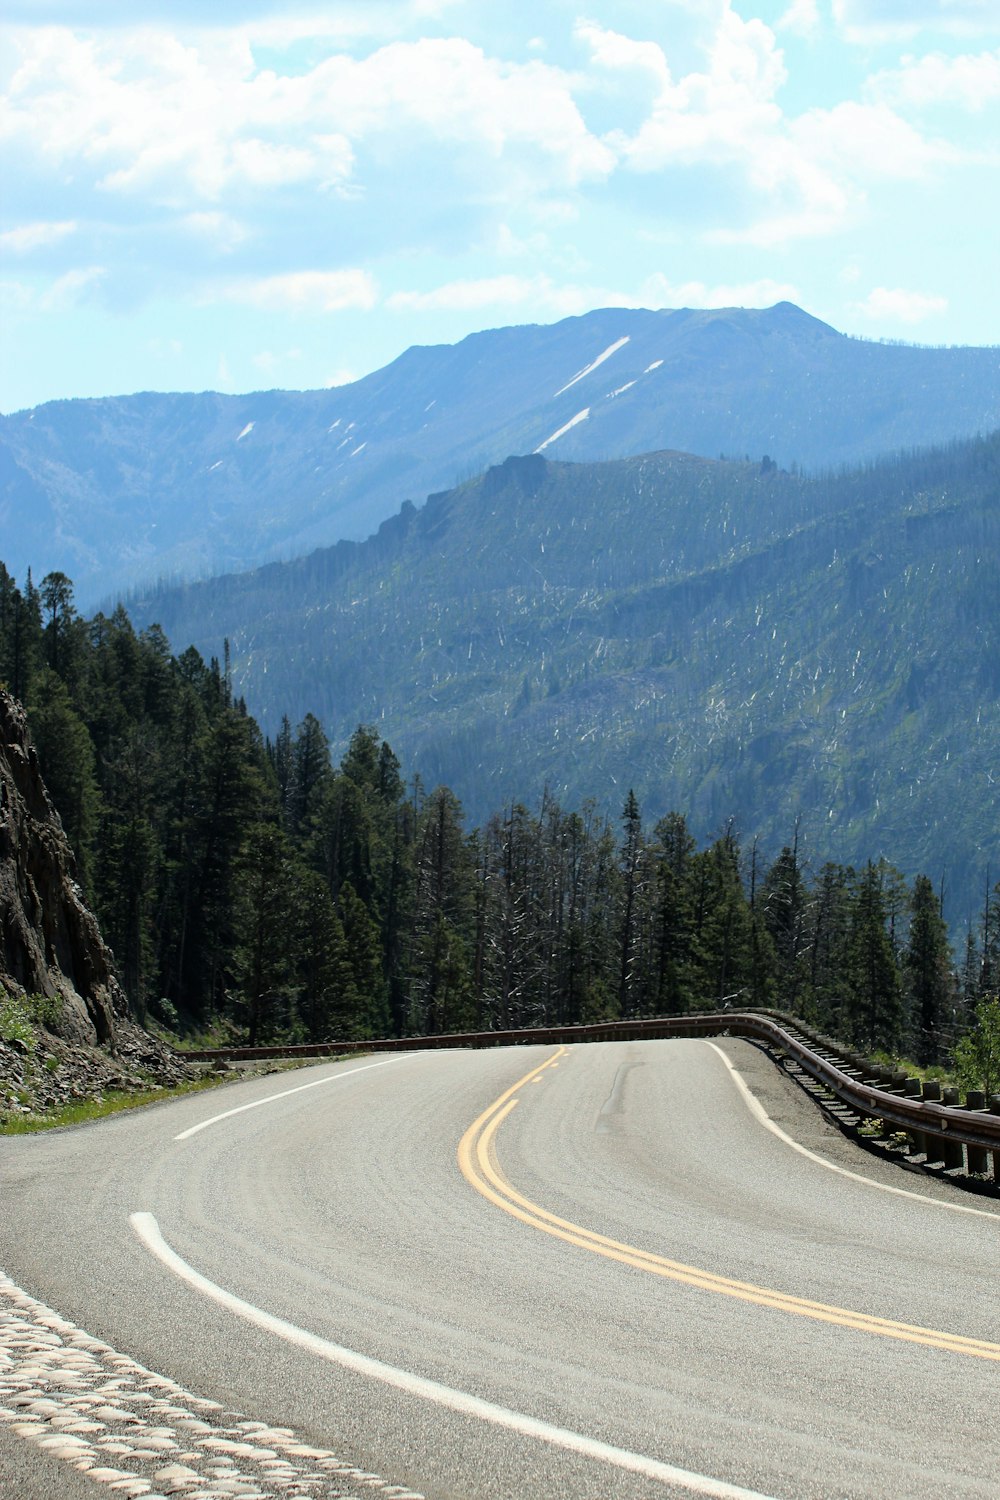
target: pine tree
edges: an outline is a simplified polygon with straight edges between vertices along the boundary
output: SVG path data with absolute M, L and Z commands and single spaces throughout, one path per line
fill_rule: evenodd
M 337 908 L 343 930 L 345 973 L 349 979 L 344 1005 L 356 1016 L 357 1034 L 363 1037 L 379 1037 L 388 1034 L 389 1022 L 379 932 L 366 907 L 349 882 L 344 882 L 338 895 Z
M 293 966 L 291 938 L 295 911 L 291 845 L 277 824 L 259 823 L 250 827 L 236 860 L 239 879 L 234 914 L 235 941 L 233 966 L 237 1005 L 246 1024 L 248 1044 L 253 1047 L 274 1039 L 281 1031 L 289 1029 Z
M 795 1014 L 801 1014 L 803 988 L 807 979 L 807 894 L 798 857 L 797 831 L 792 846 L 784 846 L 766 875 L 761 894 L 761 903 L 766 931 L 772 943 L 776 962 L 776 983 L 781 1006 Z
M 297 873 L 295 884 L 295 977 L 299 1018 L 308 1041 L 351 1040 L 360 1037 L 363 1017 L 359 1014 L 353 974 L 348 965 L 343 929 L 326 882 L 317 872 L 303 869 Z
M 72 706 L 67 688 L 51 669 L 43 667 L 34 675 L 29 710 L 29 724 L 44 779 L 76 857 L 77 879 L 92 901 L 96 834 L 103 807 L 96 774 L 96 757 L 88 729 Z
M 691 893 L 691 862 L 696 846 L 682 814 L 670 813 L 658 823 L 654 831 L 654 863 L 655 901 L 653 946 L 655 969 L 655 1010 L 666 1015 L 676 1015 L 686 1013 L 693 1004 L 691 968 L 693 917 Z
M 915 880 L 912 897 L 912 914 L 903 963 L 910 1033 L 913 1038 L 917 1062 L 925 1066 L 941 1061 L 943 1030 L 951 1019 L 953 987 L 946 927 L 941 915 L 939 901 L 929 878 L 922 875 Z
M 888 930 L 880 869 L 869 861 L 858 885 L 854 901 L 850 936 L 849 999 L 852 1040 L 865 1047 L 895 1051 L 901 1039 L 903 1017 L 900 975 Z
M 618 997 L 619 1014 L 625 1019 L 633 1015 L 640 1009 L 638 997 L 641 985 L 639 954 L 645 890 L 644 871 L 644 848 L 640 808 L 634 792 L 630 789 L 622 813 L 623 839 L 620 852 L 622 899 L 619 934 Z

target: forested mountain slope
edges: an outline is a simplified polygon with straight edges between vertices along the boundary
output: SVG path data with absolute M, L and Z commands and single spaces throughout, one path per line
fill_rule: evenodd
M 767 310 L 599 310 L 549 326 L 514 327 L 479 333 L 454 346 L 412 348 L 387 367 L 347 387 L 302 393 L 136 395 L 117 398 L 57 402 L 0 419 L 0 525 L 5 561 L 17 577 L 62 569 L 74 579 L 80 605 L 90 605 L 126 586 L 170 575 L 189 578 L 254 566 L 342 539 L 366 537 L 407 498 L 416 500 L 515 454 L 543 453 L 563 459 L 605 459 L 671 447 L 710 457 L 751 455 L 814 470 L 991 430 L 1000 423 L 1000 350 L 972 348 L 932 349 L 855 341 L 785 302 Z
M 541 455 L 511 460 L 415 509 L 408 505 L 365 544 L 343 543 L 296 562 L 131 601 L 133 616 L 220 658 L 228 636 L 236 685 L 272 733 L 284 714 L 317 713 L 340 748 L 359 722 L 373 722 L 426 783 L 451 785 L 475 820 L 509 800 L 536 797 L 545 785 L 570 804 L 591 797 L 614 813 L 631 785 L 648 817 L 683 807 L 699 837 L 734 815 L 744 833 L 780 846 L 799 815 L 831 857 L 851 862 L 886 853 L 907 870 L 946 876 L 956 919 L 969 915 L 1000 824 L 1000 434 L 833 477 L 809 479 L 762 464 L 719 463 L 667 452 L 600 465 L 556 463 Z

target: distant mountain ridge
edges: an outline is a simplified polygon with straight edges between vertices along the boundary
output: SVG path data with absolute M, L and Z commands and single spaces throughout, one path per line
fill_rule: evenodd
M 477 823 L 508 801 L 538 798 L 546 786 L 569 807 L 591 797 L 615 816 L 630 785 L 651 819 L 673 808 L 687 813 L 699 838 L 730 817 L 776 852 L 797 821 L 830 858 L 862 862 L 883 852 L 914 873 L 946 878 L 958 921 L 969 917 L 985 866 L 1000 850 L 1000 439 L 997 435 L 817 479 L 781 471 L 771 462 L 725 463 L 667 452 L 597 464 L 549 461 L 547 454 L 513 458 L 416 509 L 408 504 L 364 544 L 345 542 L 296 561 L 129 601 L 138 624 L 161 623 L 172 641 L 218 657 L 228 636 L 236 687 L 271 734 L 282 715 L 318 714 L 339 752 L 359 722 L 372 722 L 426 785 L 449 784 Z
M 818 470 L 990 430 L 1000 424 L 1000 350 L 972 348 L 932 349 L 852 340 L 786 302 L 764 311 L 602 309 L 549 326 L 510 327 L 473 335 L 453 346 L 417 347 L 355 384 L 325 391 L 157 395 L 56 402 L 0 419 L 0 528 L 6 564 L 18 575 L 61 569 L 72 577 L 85 606 L 158 577 L 197 577 L 255 566 L 345 538 L 363 539 L 408 498 L 415 501 L 514 455 L 536 452 L 568 460 L 606 459 L 671 448 L 711 457 L 767 454 L 781 465 Z

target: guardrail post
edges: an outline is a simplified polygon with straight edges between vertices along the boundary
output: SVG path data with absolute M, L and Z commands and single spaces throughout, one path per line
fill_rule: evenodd
M 965 1164 L 963 1147 L 961 1142 L 945 1140 L 943 1147 L 943 1158 L 945 1170 L 962 1170 Z M 961 1101 L 960 1091 L 955 1087 L 948 1087 L 943 1090 L 943 1102 L 946 1106 L 953 1107 L 960 1106 Z
M 994 1185 L 1000 1190 L 1000 1149 L 994 1149 L 992 1152 L 993 1166 Z M 1000 1094 L 994 1094 L 990 1096 L 989 1107 L 990 1112 L 995 1115 L 1000 1115 Z
M 915 1130 L 909 1130 L 907 1133 L 910 1155 L 926 1155 L 928 1150 L 925 1133 Z M 921 1083 L 919 1079 L 914 1077 L 907 1077 L 904 1082 L 904 1095 L 909 1098 L 919 1099 L 921 1095 Z
M 943 1149 L 938 1137 L 930 1133 L 926 1133 L 924 1137 L 925 1143 L 925 1159 L 928 1164 L 941 1160 L 943 1156 Z M 936 1080 L 925 1080 L 922 1086 L 922 1095 L 924 1102 L 940 1102 L 942 1094 L 940 1082 Z
M 966 1148 L 969 1173 L 982 1176 L 986 1176 L 989 1170 L 989 1153 L 986 1148 L 967 1144 Z M 984 1111 L 986 1104 L 986 1098 L 985 1093 L 978 1091 L 967 1091 L 966 1096 L 965 1109 L 972 1111 Z
M 877 1087 L 886 1092 L 896 1093 L 900 1091 L 896 1083 L 897 1076 L 892 1069 L 879 1067 L 876 1071 L 879 1081 Z M 893 1123 L 885 1119 L 880 1119 L 880 1135 L 883 1140 L 888 1140 L 898 1133 L 898 1127 Z M 898 1078 L 903 1078 L 905 1075 L 899 1073 Z

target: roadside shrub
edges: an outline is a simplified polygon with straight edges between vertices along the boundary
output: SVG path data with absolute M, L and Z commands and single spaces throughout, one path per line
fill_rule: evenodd
M 955 1064 L 961 1084 L 966 1089 L 982 1090 L 987 1096 L 1000 1092 L 1000 996 L 987 996 L 976 1007 L 976 1024 L 959 1042 L 955 1048 Z

